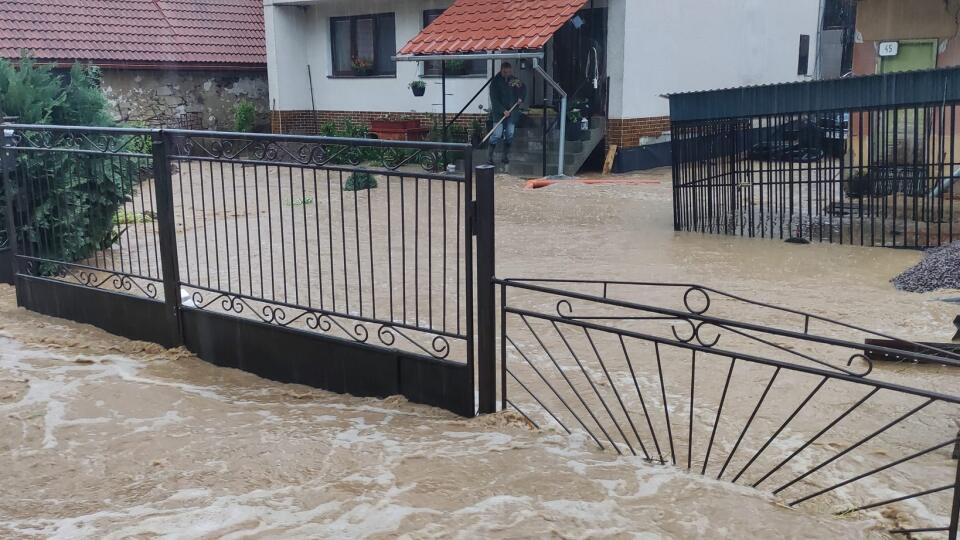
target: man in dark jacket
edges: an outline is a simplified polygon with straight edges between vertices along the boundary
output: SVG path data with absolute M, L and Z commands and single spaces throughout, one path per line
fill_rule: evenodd
M 518 80 L 513 76 L 512 65 L 507 62 L 503 62 L 500 71 L 494 78 L 490 86 L 491 109 L 491 119 L 494 124 L 503 119 L 502 123 L 495 129 L 490 138 L 488 162 L 493 165 L 497 145 L 503 142 L 503 164 L 509 163 L 509 153 L 516 127 L 516 120 L 519 115 L 515 105 L 524 98 L 518 90 Z

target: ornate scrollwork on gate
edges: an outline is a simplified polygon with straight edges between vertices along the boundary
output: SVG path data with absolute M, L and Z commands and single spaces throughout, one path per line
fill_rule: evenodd
M 145 140 L 150 138 L 149 133 L 101 132 L 74 131 L 68 130 L 49 130 L 14 130 L 12 141 L 12 146 L 20 148 L 44 150 L 56 149 L 61 150 L 81 150 L 92 151 L 102 154 L 137 154 L 145 157 L 150 155 L 142 151 L 146 147 Z
M 435 173 L 444 169 L 446 161 L 443 151 L 419 146 L 381 146 L 350 139 L 339 141 L 335 139 L 296 141 L 231 138 L 214 138 L 201 135 L 178 135 L 173 142 L 175 158 L 188 159 L 194 157 L 255 162 L 307 167 L 344 166 L 358 167 L 365 164 L 388 171 L 396 171 L 405 166 L 418 165 L 426 171 Z
M 146 297 L 152 299 L 158 299 L 160 292 L 158 285 L 160 281 L 113 271 L 96 269 L 84 266 L 27 259 L 22 264 L 23 272 L 27 275 L 35 276 L 64 281 L 92 289 L 106 289 Z
M 299 323 L 306 329 L 338 337 L 344 337 L 359 343 L 369 343 L 372 335 L 376 335 L 379 344 L 389 347 L 399 346 L 400 342 L 435 358 L 444 359 L 449 356 L 452 347 L 446 336 L 438 335 L 428 330 L 405 327 L 398 324 L 362 319 L 346 314 L 295 306 L 273 304 L 240 295 L 222 292 L 194 291 L 190 296 L 192 307 L 203 310 L 216 310 L 240 316 L 249 315 L 260 322 L 281 327 L 291 327 Z

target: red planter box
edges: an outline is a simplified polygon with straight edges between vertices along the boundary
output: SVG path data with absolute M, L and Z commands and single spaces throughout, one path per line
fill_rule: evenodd
M 388 131 L 393 131 L 420 128 L 420 120 L 372 120 L 370 127 L 371 131 L 383 130 Z
M 383 140 L 406 140 L 413 141 L 424 140 L 429 132 L 429 128 L 421 126 L 420 120 L 372 120 L 370 126 L 370 133 Z

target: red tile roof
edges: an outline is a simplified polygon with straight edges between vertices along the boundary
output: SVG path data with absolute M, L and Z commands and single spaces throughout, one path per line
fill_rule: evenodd
M 401 49 L 398 53 L 406 55 L 465 53 L 514 49 L 529 50 L 542 48 L 555 32 L 585 5 L 588 0 L 457 0 L 444 13 Z
M 35 59 L 70 62 L 75 60 L 88 61 L 101 65 L 162 63 L 249 66 L 264 65 L 266 61 L 262 0 L 0 0 L 0 57 L 17 58 L 23 48 L 31 50 Z

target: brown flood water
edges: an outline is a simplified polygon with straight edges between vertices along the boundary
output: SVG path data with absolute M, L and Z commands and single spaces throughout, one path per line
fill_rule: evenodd
M 95 329 L 15 309 L 12 288 L 0 287 L 0 453 L 9 463 L 0 488 L 0 537 L 110 538 L 197 537 L 207 538 L 432 537 L 694 538 L 705 536 L 741 538 L 840 538 L 885 537 L 886 522 L 835 518 L 827 512 L 789 509 L 757 491 L 595 450 L 583 437 L 569 437 L 554 430 L 533 431 L 511 413 L 471 420 L 396 399 L 376 401 L 270 382 L 245 373 L 212 367 L 184 352 L 121 339 Z M 636 186 L 556 186 L 531 192 L 509 177 L 498 180 L 498 275 L 693 282 L 912 338 L 933 341 L 948 341 L 957 307 L 936 300 L 951 293 L 916 295 L 897 292 L 886 281 L 920 258 L 916 252 L 834 246 L 795 246 L 773 241 L 673 233 L 668 179 L 657 173 L 646 176 L 663 184 Z M 881 378 L 952 391 L 957 377 L 943 368 L 877 368 Z M 647 302 L 677 302 L 657 292 Z

